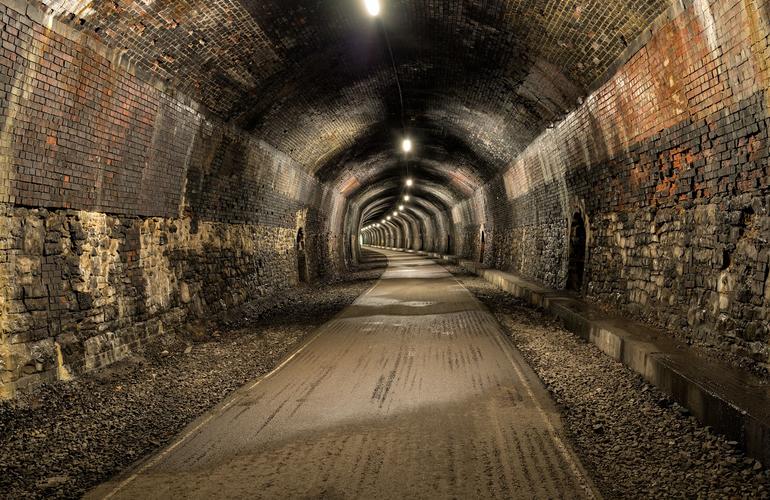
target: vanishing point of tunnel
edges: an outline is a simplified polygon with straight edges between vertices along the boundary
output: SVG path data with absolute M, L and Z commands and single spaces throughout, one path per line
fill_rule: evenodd
M 760 0 L 0 0 L 0 499 L 449 498 L 770 499 L 770 2 Z

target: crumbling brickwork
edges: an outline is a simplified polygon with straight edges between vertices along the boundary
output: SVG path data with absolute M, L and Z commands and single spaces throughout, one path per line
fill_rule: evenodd
M 194 135 L 200 119 L 194 109 L 121 71 L 117 71 L 103 55 L 33 21 L 24 14 L 0 4 L 0 23 L 3 35 L 0 63 L 4 75 L 0 92 L 0 202 L 31 206 L 59 206 L 106 212 L 170 216 L 178 213 L 188 154 L 186 148 Z
M 698 1 L 668 13 L 673 20 L 662 22 L 647 43 L 578 109 L 533 142 L 504 173 L 480 190 L 492 208 L 485 223 L 494 227 L 494 251 L 487 262 L 503 269 L 512 270 L 557 287 L 566 286 L 569 258 L 569 224 L 576 212 L 588 219 L 588 250 L 583 291 L 597 300 L 636 313 L 664 326 L 690 332 L 694 341 L 715 345 L 765 366 L 770 362 L 770 282 L 768 272 L 770 254 L 765 247 L 770 222 L 768 200 L 768 108 L 770 13 L 762 3 L 728 0 Z
M 0 4 L 0 315 L 0 397 L 45 381 L 66 378 L 120 359 L 148 339 L 196 318 L 208 317 L 298 283 L 296 238 L 300 227 L 306 236 L 305 251 L 310 278 L 337 273 L 341 259 L 338 232 L 345 200 L 336 192 L 322 185 L 284 153 L 209 114 L 197 104 L 140 78 L 113 62 L 110 52 L 55 22 L 52 30 L 41 25 L 37 14 Z
M 552 286 L 576 288 L 606 305 L 630 311 L 761 364 L 768 362 L 768 208 L 768 8 L 762 2 L 737 0 L 485 2 L 470 0 L 444 10 L 437 2 L 396 3 L 381 24 L 333 2 L 145 2 L 0 0 L 0 311 L 0 389 L 5 395 L 43 380 L 66 377 L 119 358 L 145 339 L 199 316 L 209 316 L 304 280 L 332 276 L 357 260 L 360 228 L 383 220 L 410 194 L 406 212 L 365 238 L 378 244 L 458 254 L 532 277 Z M 406 134 L 415 146 L 407 155 L 397 147 Z M 381 29 L 390 30 L 389 51 Z
M 297 282 L 293 242 L 294 230 L 260 225 L 239 225 L 202 221 L 193 231 L 191 219 L 146 218 L 109 215 L 87 211 L 6 208 L 0 219 L 3 235 L 3 276 L 12 276 L 14 280 L 4 282 L 3 335 L 4 384 L 19 389 L 29 384 L 77 373 L 108 364 L 124 356 L 143 341 L 195 318 L 212 315 L 242 303 L 293 285 Z

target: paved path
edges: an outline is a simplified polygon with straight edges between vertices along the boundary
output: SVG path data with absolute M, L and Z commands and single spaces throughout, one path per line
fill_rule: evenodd
M 312 339 L 271 374 L 242 389 L 231 399 L 190 426 L 172 445 L 132 471 L 94 490 L 90 497 L 133 498 L 477 498 L 486 497 L 531 498 L 582 498 L 595 496 L 589 480 L 562 435 L 558 415 L 541 383 L 504 337 L 494 317 L 443 268 L 424 258 L 398 252 L 383 251 L 390 265 L 379 282 L 333 320 L 323 325 Z

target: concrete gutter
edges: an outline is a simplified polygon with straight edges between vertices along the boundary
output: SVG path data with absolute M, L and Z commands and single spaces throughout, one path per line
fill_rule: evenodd
M 547 288 L 513 274 L 487 268 L 476 262 L 434 253 L 417 252 L 417 254 L 457 264 L 490 282 L 497 287 L 561 319 L 566 328 L 599 347 L 601 351 L 624 364 L 686 408 L 703 423 L 739 443 L 748 455 L 770 466 L 770 386 L 754 376 L 727 364 L 700 356 L 688 345 L 678 341 L 664 332 L 624 318 L 609 315 L 571 293 Z

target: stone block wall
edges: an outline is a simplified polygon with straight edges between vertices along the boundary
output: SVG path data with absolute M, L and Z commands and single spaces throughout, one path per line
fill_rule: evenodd
M 571 114 L 538 137 L 507 169 L 477 192 L 477 198 L 485 198 L 489 210 L 476 210 L 485 220 L 461 225 L 465 238 L 462 254 L 479 256 L 479 223 L 489 228 L 494 243 L 485 260 L 488 264 L 528 276 L 554 287 L 565 287 L 568 275 L 570 222 L 576 212 L 588 220 L 588 248 L 583 291 L 595 300 L 689 334 L 693 341 L 711 345 L 766 368 L 770 365 L 770 252 L 766 249 L 770 233 L 770 176 L 768 127 L 770 123 L 770 10 L 764 2 L 731 0 L 698 0 L 673 7 L 628 53 L 627 61 Z
M 193 228 L 192 219 L 144 218 L 133 216 L 118 216 L 86 211 L 6 208 L 0 217 L 2 237 L 4 292 L 0 324 L 4 337 L 0 350 L 4 369 L 2 373 L 4 386 L 16 389 L 54 378 L 62 378 L 108 364 L 124 356 L 145 340 L 192 319 L 215 314 L 242 303 L 296 284 L 294 229 L 255 225 L 202 222 Z
M 47 19 L 34 6 L 6 0 L 0 3 L 0 303 L 0 398 L 49 380 L 66 378 L 121 359 L 144 341 L 197 318 L 208 318 L 244 302 L 298 284 L 297 232 L 303 230 L 310 278 L 334 274 L 342 268 L 341 228 L 345 197 L 320 183 L 284 153 L 214 117 L 196 103 L 138 75 L 116 55 L 83 35 Z

